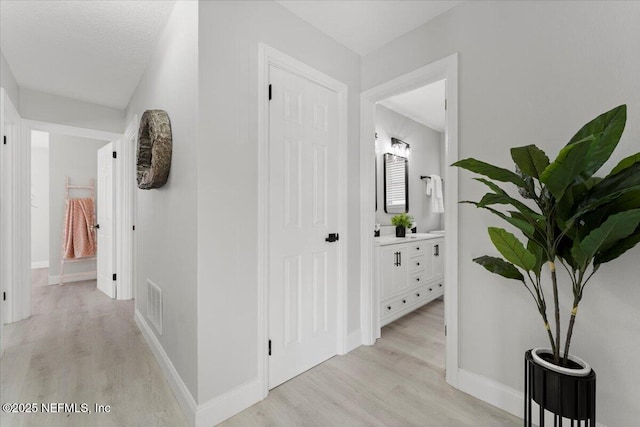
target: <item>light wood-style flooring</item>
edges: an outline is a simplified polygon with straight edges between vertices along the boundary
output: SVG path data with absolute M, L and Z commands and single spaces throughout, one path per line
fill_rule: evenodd
M 1 427 L 40 427 L 75 426 L 82 427 L 165 426 L 178 427 L 187 426 L 187 422 L 160 369 L 133 320 L 133 301 L 113 301 L 97 290 L 95 281 L 71 283 L 64 286 L 37 286 L 34 282 L 32 293 L 32 315 L 29 319 L 5 326 L 5 353 L 0 362 L 0 399 L 2 403 L 21 402 L 35 402 L 88 403 L 92 411 L 95 403 L 111 406 L 111 412 L 101 414 L 65 413 L 43 414 L 24 414 L 0 413 Z
M 111 414 L 42 414 L 18 415 L 1 413 L 1 427 L 55 426 L 162 426 L 181 427 L 188 425 L 162 373 L 133 320 L 133 301 L 112 301 L 96 289 L 94 281 L 58 286 L 38 286 L 33 288 L 33 317 L 5 327 L 6 353 L 0 362 L 2 402 L 68 402 L 111 405 Z M 444 379 L 443 301 L 437 300 L 385 327 L 380 340 L 373 346 L 362 346 L 345 356 L 337 356 L 272 390 L 266 399 L 221 424 L 226 427 L 271 426 L 277 427 L 300 426 L 344 427 L 355 426 L 487 427 L 520 426 L 521 420 L 447 385 Z
M 370 426 L 474 427 L 522 426 L 522 420 L 449 386 L 444 379 L 445 342 L 444 331 L 444 301 L 437 300 L 382 328 L 382 338 L 373 346 L 362 346 L 344 356 L 337 356 L 270 391 L 267 398 L 221 424 L 225 427 L 272 426 L 276 427 L 311 426 L 327 427 Z

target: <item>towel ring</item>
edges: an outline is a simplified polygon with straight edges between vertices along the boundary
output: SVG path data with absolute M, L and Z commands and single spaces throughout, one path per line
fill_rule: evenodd
M 171 164 L 172 148 L 172 140 L 170 120 L 167 113 L 162 110 L 148 110 L 143 113 L 140 124 L 138 135 L 137 164 L 137 184 L 140 189 L 149 189 L 158 188 L 164 186 L 168 179 Z

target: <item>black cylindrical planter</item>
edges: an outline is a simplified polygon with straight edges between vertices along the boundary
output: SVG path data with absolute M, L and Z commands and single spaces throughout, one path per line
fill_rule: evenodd
M 403 226 L 396 226 L 396 237 L 405 237 L 406 235 L 406 228 Z
M 544 427 L 544 411 L 546 410 L 554 414 L 554 425 L 562 426 L 562 418 L 570 420 L 572 427 L 575 420 L 578 426 L 595 427 L 596 399 L 596 374 L 593 369 L 587 376 L 573 376 L 553 371 L 537 363 L 533 358 L 530 350 L 525 353 L 525 410 L 524 423 L 525 427 L 532 427 L 532 400 L 539 404 L 540 427 Z

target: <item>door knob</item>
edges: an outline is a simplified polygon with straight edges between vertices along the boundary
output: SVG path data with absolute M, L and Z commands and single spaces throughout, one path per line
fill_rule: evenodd
M 339 234 L 337 233 L 330 233 L 326 239 L 325 237 L 325 241 L 330 242 L 334 242 L 339 240 Z

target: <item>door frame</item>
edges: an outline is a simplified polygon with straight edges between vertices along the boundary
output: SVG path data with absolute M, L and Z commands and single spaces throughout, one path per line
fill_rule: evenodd
M 449 165 L 458 160 L 458 53 L 449 56 L 365 91 L 361 95 L 360 190 L 360 209 L 361 303 L 362 343 L 368 345 L 373 345 L 380 336 L 379 299 L 379 291 L 373 269 L 375 209 L 375 174 L 373 157 L 375 152 L 375 104 L 389 97 L 446 79 L 446 87 L 445 164 Z M 445 166 L 444 177 L 447 187 L 447 193 L 445 199 L 445 271 L 444 275 L 445 295 L 446 356 L 446 382 L 457 388 L 459 363 L 458 328 L 458 169 Z
M 123 162 L 116 162 L 113 169 L 117 176 L 114 189 L 116 206 L 120 206 L 120 211 L 116 210 L 116 220 L 114 234 L 114 244 L 119 255 L 129 253 L 130 264 L 132 261 L 133 249 L 124 248 L 124 244 L 132 240 L 124 238 L 126 234 L 132 233 L 131 227 L 127 230 L 122 228 L 123 220 L 129 217 L 133 218 L 133 199 L 135 192 L 122 190 L 134 185 L 133 174 L 124 175 L 121 171 L 121 165 L 126 161 L 132 161 L 132 156 L 124 154 L 130 150 L 123 150 L 124 134 L 33 120 L 22 119 L 22 125 L 21 154 L 16 160 L 17 167 L 10 171 L 11 177 L 18 186 L 21 195 L 19 200 L 11 208 L 24 222 L 22 227 L 17 228 L 18 238 L 12 240 L 12 247 L 15 253 L 23 253 L 20 267 L 22 280 L 14 281 L 11 294 L 20 302 L 20 313 L 15 313 L 11 320 L 13 322 L 27 318 L 31 313 L 30 249 L 30 202 L 28 197 L 30 185 L 31 163 L 31 131 L 35 130 L 53 133 L 104 140 L 114 143 L 115 150 L 118 154 L 118 161 L 122 158 Z M 120 277 L 116 282 L 117 288 L 117 299 L 131 299 L 133 294 L 133 280 L 128 281 L 120 275 L 119 266 L 116 261 L 116 272 Z M 122 211 L 129 214 L 121 216 Z
M 111 163 L 111 204 L 111 246 L 110 250 L 111 254 L 111 273 L 106 273 L 109 277 L 117 267 L 117 254 L 120 252 L 116 250 L 115 240 L 116 222 L 116 209 L 117 205 L 115 200 L 116 178 L 115 162 L 109 151 L 116 152 L 115 142 L 111 141 L 97 149 L 96 153 L 97 161 L 97 168 L 95 181 L 97 190 L 99 189 L 103 170 L 103 166 L 102 162 Z M 96 223 L 101 225 L 99 229 L 95 231 L 96 241 L 96 256 L 102 248 L 103 250 L 105 245 L 100 246 L 100 235 L 104 236 L 105 225 L 102 221 L 106 222 L 105 215 L 101 215 L 98 210 L 101 204 L 104 200 L 100 196 L 99 192 L 95 191 L 94 195 L 97 206 L 95 213 Z M 100 273 L 104 273 L 100 268 L 100 260 L 96 257 L 96 275 L 97 289 L 101 291 L 112 299 L 116 299 L 118 295 L 117 280 L 106 280 L 111 283 L 106 287 L 111 288 L 110 291 L 102 289 L 101 284 L 101 277 Z
M 26 171 L 21 167 L 25 160 L 30 163 L 30 149 L 25 149 L 23 121 L 4 88 L 0 88 L 0 134 L 7 137 L 7 144 L 1 143 L 0 162 L 8 159 L 8 167 L 0 167 L 0 194 L 6 198 L 0 202 L 5 205 L 0 212 L 1 237 L 0 248 L 1 255 L 0 264 L 0 289 L 7 292 L 7 300 L 2 309 L 7 308 L 6 318 L 8 323 L 24 319 L 30 315 L 30 292 L 25 295 L 17 290 L 15 284 L 27 281 L 31 283 L 30 274 L 30 169 Z M 29 215 L 25 217 L 24 212 L 16 207 L 24 203 L 28 208 Z M 0 355 L 4 349 L 2 332 L 0 332 Z M 0 313 L 0 323 L 3 323 L 4 313 Z M 10 124 L 9 128 L 5 129 L 5 122 Z
M 135 277 L 136 255 L 135 226 L 137 218 L 136 203 L 137 190 L 136 179 L 136 155 L 139 120 L 137 113 L 129 123 L 123 134 L 116 144 L 116 150 L 118 154 L 118 160 L 114 166 L 116 195 L 115 220 L 115 234 L 117 241 L 115 263 L 117 275 L 117 299 L 122 300 L 136 299 L 137 293 Z
M 347 244 L 348 240 L 347 225 L 347 189 L 348 95 L 347 85 L 263 43 L 259 43 L 258 48 L 258 203 L 258 271 L 257 360 L 258 380 L 261 385 L 263 399 L 269 392 L 268 374 L 269 368 L 268 344 L 269 334 L 269 212 L 270 195 L 269 190 L 269 174 L 270 170 L 269 157 L 269 101 L 268 97 L 269 67 L 272 65 L 302 77 L 336 92 L 338 96 L 338 208 L 338 232 L 341 236 L 338 247 L 337 335 L 337 354 L 345 354 L 347 350 Z

